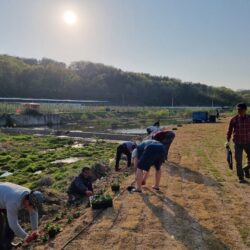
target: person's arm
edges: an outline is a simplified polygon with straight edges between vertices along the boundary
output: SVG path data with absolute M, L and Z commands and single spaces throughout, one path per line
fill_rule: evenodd
M 229 142 L 231 138 L 234 126 L 234 119 L 230 119 L 232 120 L 230 121 L 227 133 L 227 141 Z
M 131 160 L 132 154 L 129 150 L 129 153 L 127 155 L 127 166 L 130 167 L 131 165 Z
M 34 210 L 29 213 L 30 215 L 30 219 L 32 230 L 33 231 L 39 230 L 38 229 L 38 212 Z
M 77 189 L 80 193 L 85 194 L 88 189 L 83 182 L 80 177 L 77 177 L 75 180 L 75 185 Z
M 23 239 L 25 239 L 28 235 L 23 229 L 20 225 L 18 221 L 18 210 L 11 208 L 7 208 L 7 218 L 9 226 L 11 229 L 15 234 L 17 236 Z

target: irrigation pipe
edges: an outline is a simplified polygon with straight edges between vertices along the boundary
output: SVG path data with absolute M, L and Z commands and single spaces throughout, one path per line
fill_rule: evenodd
M 98 216 L 102 214 L 105 209 L 101 209 L 94 217 L 92 221 L 87 225 L 83 228 L 75 235 L 69 240 L 65 243 L 65 245 L 60 249 L 62 250 L 64 249 L 78 237 L 86 230 L 94 224 L 96 219 L 98 218 Z M 124 189 L 116 195 L 113 200 L 115 200 L 124 193 L 127 189 Z M 136 182 L 134 181 L 130 184 L 132 185 Z

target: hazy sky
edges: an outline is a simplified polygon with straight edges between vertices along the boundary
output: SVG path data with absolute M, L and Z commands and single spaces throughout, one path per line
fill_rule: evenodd
M 62 61 L 68 64 L 73 61 L 85 60 L 95 62 L 99 62 L 117 67 L 127 71 L 144 72 L 156 75 L 164 75 L 178 78 L 184 81 L 200 82 L 210 85 L 229 87 L 235 89 L 250 89 L 250 0 L 67 0 L 0 0 L 0 54 L 7 54 L 25 57 L 39 58 L 46 57 Z M 67 25 L 63 19 L 63 14 L 67 9 L 75 12 L 77 16 L 77 22 L 73 25 Z

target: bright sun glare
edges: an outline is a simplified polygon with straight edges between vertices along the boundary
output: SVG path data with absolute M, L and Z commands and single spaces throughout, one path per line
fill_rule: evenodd
M 69 25 L 74 25 L 77 21 L 77 17 L 76 13 L 70 10 L 68 10 L 64 12 L 63 17 L 65 23 Z

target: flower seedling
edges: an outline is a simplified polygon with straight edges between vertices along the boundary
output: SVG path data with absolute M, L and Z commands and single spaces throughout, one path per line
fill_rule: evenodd
M 119 182 L 115 181 L 117 182 L 113 182 L 111 185 L 111 188 L 113 192 L 119 192 L 120 188 L 120 186 Z

